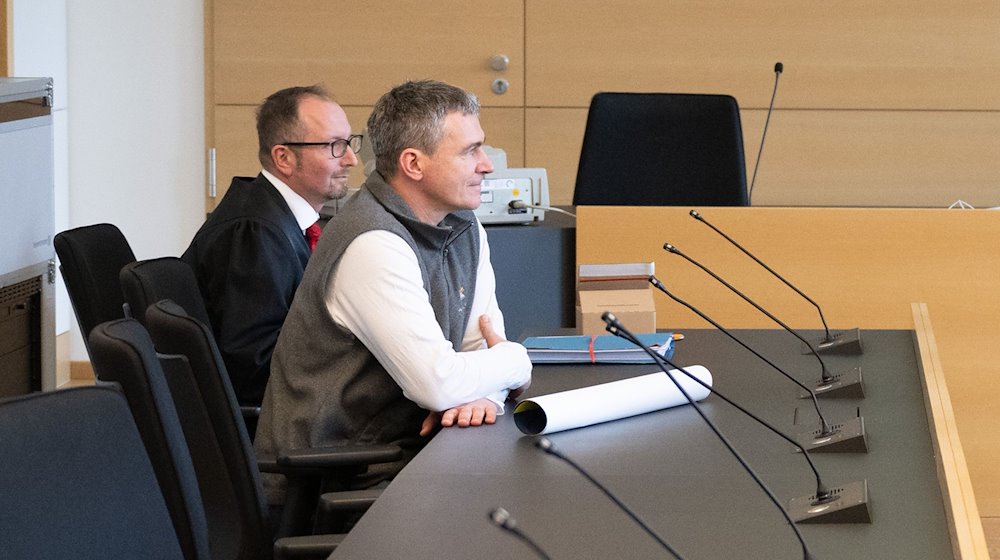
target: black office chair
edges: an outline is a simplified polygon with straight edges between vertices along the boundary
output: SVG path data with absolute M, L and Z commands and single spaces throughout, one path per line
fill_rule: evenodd
M 342 539 L 344 535 L 308 535 L 274 540 L 251 448 L 233 398 L 228 409 L 209 404 L 202 389 L 213 390 L 198 379 L 185 356 L 157 354 L 146 329 L 134 319 L 122 319 L 100 324 L 92 331 L 91 340 L 95 370 L 101 380 L 113 379 L 121 385 L 140 426 L 140 433 L 155 466 L 167 473 L 180 471 L 162 469 L 164 449 L 185 448 L 188 452 L 187 465 L 195 472 L 197 493 L 204 512 L 208 549 L 213 560 L 252 560 L 269 559 L 277 553 L 280 558 L 326 558 Z M 172 480 L 168 477 L 160 477 L 162 487 L 189 486 L 187 481 Z M 181 429 L 157 431 L 155 422 L 171 425 L 178 421 Z
M 163 257 L 133 262 L 122 267 L 119 276 L 122 292 L 134 318 L 145 325 L 145 312 L 149 306 L 161 300 L 170 299 L 182 307 L 186 313 L 209 327 L 211 322 L 194 273 L 187 263 L 176 257 Z M 260 406 L 245 405 L 240 407 L 251 441 L 253 440 L 260 414 Z
M 0 477 L 0 555 L 9 560 L 48 558 L 98 559 L 113 558 L 153 558 L 179 560 L 195 557 L 208 558 L 207 554 L 191 556 L 184 553 L 152 467 L 125 398 L 116 387 L 92 386 L 29 395 L 0 401 L 0 457 L 4 457 Z
M 127 264 L 120 269 L 119 279 L 125 302 L 128 303 L 133 317 L 145 326 L 145 311 L 150 305 L 165 299 L 170 299 L 180 306 L 190 315 L 206 325 L 211 325 L 206 307 L 193 271 L 186 262 L 176 257 L 164 257 L 153 259 L 138 261 Z
M 722 95 L 648 93 L 598 93 L 592 98 L 581 151 L 573 201 L 574 205 L 647 206 L 748 206 L 748 198 L 742 132 L 738 105 L 734 97 Z
M 171 301 L 160 301 L 145 311 L 150 332 L 159 351 L 186 356 L 188 360 L 213 428 L 220 450 L 226 461 L 230 478 L 239 482 L 236 490 L 245 509 L 252 503 L 263 502 L 258 470 L 285 475 L 288 480 L 288 490 L 281 522 L 275 529 L 277 536 L 303 535 L 313 531 L 340 531 L 345 527 L 332 525 L 353 513 L 366 510 L 379 496 L 379 490 L 363 490 L 331 492 L 319 496 L 320 488 L 344 488 L 352 476 L 365 470 L 368 465 L 399 460 L 403 451 L 396 445 L 359 445 L 295 450 L 277 457 L 255 457 L 243 424 L 237 421 L 236 398 L 211 330 Z M 300 553 L 295 547 L 305 548 L 307 537 L 292 541 L 286 539 L 276 545 L 275 552 L 282 554 Z
M 89 338 L 92 364 L 97 378 L 100 382 L 117 384 L 123 391 L 146 449 L 187 558 L 210 558 L 207 529 L 197 530 L 198 526 L 207 527 L 207 520 L 196 474 L 189 448 L 184 437 L 184 430 L 174 404 L 164 365 L 173 372 L 182 372 L 186 364 L 178 357 L 157 357 L 150 339 L 138 323 L 131 319 L 120 319 L 99 324 L 92 330 Z M 173 375 L 168 379 L 176 386 L 183 382 L 183 375 Z
M 98 324 L 125 316 L 123 310 L 124 299 L 119 286 L 118 275 L 122 267 L 136 260 L 134 253 L 120 230 L 112 224 L 105 223 L 81 227 L 61 232 L 54 237 L 54 248 L 60 260 L 60 269 L 83 337 L 89 353 L 88 335 Z

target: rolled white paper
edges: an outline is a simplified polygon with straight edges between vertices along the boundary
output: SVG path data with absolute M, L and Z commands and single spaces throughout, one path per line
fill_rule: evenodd
M 581 388 L 536 397 L 519 402 L 514 409 L 514 419 L 517 426 L 523 433 L 530 435 L 541 435 L 647 413 L 688 403 L 685 397 L 667 375 L 662 372 Z M 675 369 L 670 372 L 689 395 L 696 401 L 704 399 L 711 392 L 680 371 Z M 704 366 L 696 365 L 683 368 L 710 387 L 712 386 L 712 375 Z

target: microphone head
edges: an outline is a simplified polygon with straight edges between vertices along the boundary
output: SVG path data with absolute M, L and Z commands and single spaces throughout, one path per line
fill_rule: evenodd
M 547 453 L 551 452 L 553 449 L 553 443 L 548 438 L 544 437 L 539 437 L 535 442 L 535 446 L 541 450 Z
M 658 278 L 654 276 L 650 276 L 649 282 L 653 286 L 658 289 L 663 291 L 669 295 L 670 295 L 662 282 Z
M 613 313 L 609 311 L 605 311 L 601 316 L 602 320 L 606 323 L 608 327 L 617 327 L 619 323 L 617 317 Z
M 782 73 L 783 71 L 783 63 L 781 62 L 777 62 L 774 67 L 774 72 L 778 74 Z
M 702 216 L 697 211 L 693 210 L 692 209 L 689 213 L 690 216 L 698 220 L 702 220 Z
M 501 507 L 497 507 L 489 512 L 488 517 L 493 524 L 501 528 L 509 530 L 516 528 L 516 523 L 508 511 Z
M 669 243 L 665 243 L 663 246 L 663 249 L 671 253 L 677 254 L 679 251 L 676 247 Z

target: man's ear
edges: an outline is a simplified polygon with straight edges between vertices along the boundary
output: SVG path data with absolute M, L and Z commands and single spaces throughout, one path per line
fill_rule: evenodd
M 425 155 L 421 151 L 414 148 L 407 148 L 402 151 L 399 157 L 398 166 L 398 171 L 402 173 L 413 181 L 420 181 L 424 173 L 424 166 L 426 159 Z
M 270 155 L 275 168 L 282 175 L 286 177 L 291 175 L 296 166 L 297 160 L 297 155 L 290 147 L 283 145 L 276 145 L 271 148 Z

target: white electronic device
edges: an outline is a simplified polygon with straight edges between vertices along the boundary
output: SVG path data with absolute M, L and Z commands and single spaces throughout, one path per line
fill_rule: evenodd
M 482 224 L 525 223 L 544 220 L 545 211 L 541 207 L 549 207 L 549 198 L 546 169 L 542 168 L 507 168 L 497 169 L 483 180 L 481 193 L 481 205 L 474 211 Z

